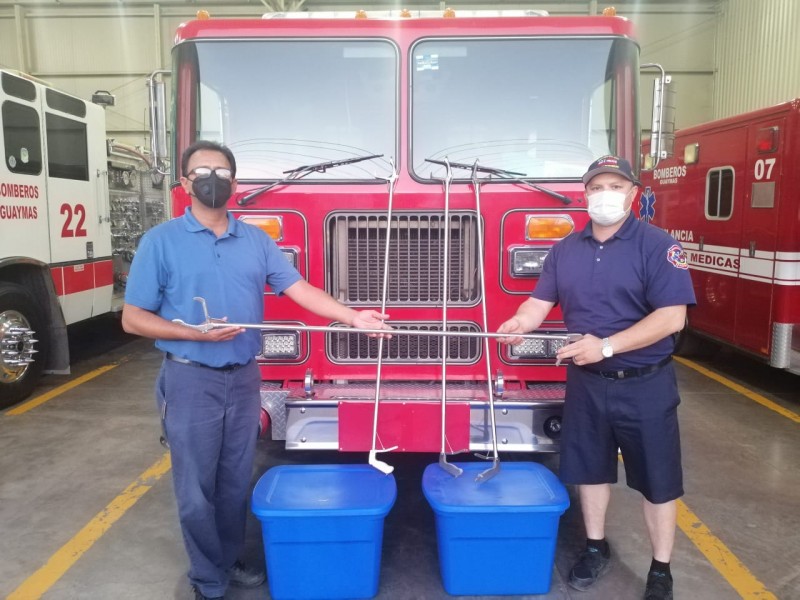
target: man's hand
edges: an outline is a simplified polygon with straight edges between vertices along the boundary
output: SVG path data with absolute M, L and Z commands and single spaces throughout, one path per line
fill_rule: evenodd
M 391 330 L 392 328 L 384 322 L 389 318 L 389 314 L 384 314 L 374 310 L 363 310 L 357 312 L 352 321 L 352 327 L 360 329 L 382 329 Z M 368 337 L 381 337 L 387 339 L 391 339 L 391 334 L 384 334 L 370 333 Z
M 245 328 L 230 326 L 221 327 L 215 326 L 204 331 L 200 330 L 196 330 L 197 334 L 193 339 L 202 342 L 224 342 L 229 341 L 245 331 Z M 212 318 L 210 322 L 222 324 L 227 321 L 227 316 L 220 319 Z
M 602 352 L 602 340 L 599 338 L 590 334 L 586 334 L 580 340 L 566 345 L 559 349 L 557 353 L 557 365 L 567 359 L 571 359 L 574 364 L 581 365 L 596 363 L 603 359 Z
M 498 333 L 521 334 L 526 333 L 519 319 L 516 316 L 509 319 L 500 325 L 497 330 Z M 524 340 L 520 336 L 513 336 L 497 338 L 498 343 L 513 345 L 517 345 Z

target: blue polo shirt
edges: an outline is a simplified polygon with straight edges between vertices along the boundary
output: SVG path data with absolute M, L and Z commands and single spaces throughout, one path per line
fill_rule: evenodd
M 560 304 L 567 328 L 571 332 L 594 335 L 600 338 L 608 337 L 633 325 L 658 308 L 670 306 L 695 304 L 695 297 L 685 255 L 679 243 L 664 230 L 638 220 L 631 213 L 613 237 L 601 243 L 593 237 L 591 221 L 581 232 L 575 232 L 555 245 L 546 258 L 541 276 L 531 295 L 535 298 Z M 614 355 L 586 368 L 597 370 L 613 370 L 652 365 L 669 356 L 675 347 L 672 335 L 647 347 Z
M 196 295 L 206 299 L 211 318 L 227 317 L 231 323 L 262 323 L 264 316 L 264 288 L 267 283 L 275 293 L 279 294 L 302 278 L 299 272 L 291 265 L 271 238 L 260 229 L 237 220 L 228 212 L 228 230 L 219 238 L 209 229 L 199 223 L 188 207 L 183 216 L 154 227 L 143 236 L 131 266 L 125 294 L 126 303 L 155 313 L 167 320 L 179 319 L 195 324 L 203 322 L 204 316 L 201 304 L 193 299 Z M 247 363 L 261 351 L 259 330 L 249 329 L 227 342 L 200 342 L 177 340 L 156 340 L 156 347 L 166 352 L 214 367 Z

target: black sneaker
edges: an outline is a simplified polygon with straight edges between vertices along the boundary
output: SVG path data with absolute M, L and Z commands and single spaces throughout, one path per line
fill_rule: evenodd
M 590 587 L 604 574 L 611 568 L 611 557 L 610 546 L 608 556 L 604 556 L 598 548 L 587 546 L 581 553 L 578 560 L 572 569 L 569 576 L 569 585 L 575 589 L 581 591 L 585 591 Z
M 194 594 L 194 600 L 224 600 L 224 596 L 220 596 L 210 597 L 205 595 L 200 591 L 198 587 L 193 585 L 192 590 Z
M 671 574 L 657 571 L 650 571 L 648 574 L 646 588 L 644 596 L 644 600 L 673 600 L 673 582 Z
M 232 567 L 227 572 L 230 584 L 238 587 L 247 588 L 252 588 L 260 586 L 265 580 L 265 572 L 260 570 L 248 568 L 240 561 L 236 561 Z

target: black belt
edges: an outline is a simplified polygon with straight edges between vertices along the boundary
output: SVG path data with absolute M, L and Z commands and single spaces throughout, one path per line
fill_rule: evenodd
M 228 372 L 236 370 L 246 365 L 240 364 L 232 364 L 216 367 L 207 365 L 181 357 L 168 352 L 164 355 L 166 359 L 182 364 L 209 369 Z
M 670 355 L 653 365 L 642 367 L 608 371 L 590 371 L 604 378 L 614 380 L 631 378 L 643 376 L 654 372 L 666 365 L 673 359 Z

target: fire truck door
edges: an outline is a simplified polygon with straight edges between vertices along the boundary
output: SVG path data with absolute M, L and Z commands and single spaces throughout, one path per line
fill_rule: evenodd
M 35 86 L 27 82 L 21 82 L 2 73 L 3 85 L 0 89 L 0 147 L 3 151 L 3 160 L 0 169 L 0 257 L 26 257 L 45 264 L 50 263 L 50 248 L 48 242 L 46 192 L 44 169 L 42 158 L 42 136 L 41 117 L 37 103 Z M 15 82 L 24 88 L 17 94 L 5 93 L 5 88 L 12 87 Z
M 110 311 L 113 281 L 107 199 L 103 195 L 107 187 L 106 175 L 104 114 L 101 108 L 64 95 L 49 93 L 43 103 L 43 116 L 47 194 L 53 274 L 67 325 Z
M 761 355 L 769 356 L 773 301 L 775 256 L 777 240 L 781 171 L 790 165 L 782 165 L 782 132 L 785 132 L 785 119 L 773 118 L 753 124 L 749 129 L 747 144 L 747 160 L 743 201 L 743 218 L 737 298 L 738 307 L 735 324 L 735 341 L 738 346 Z

